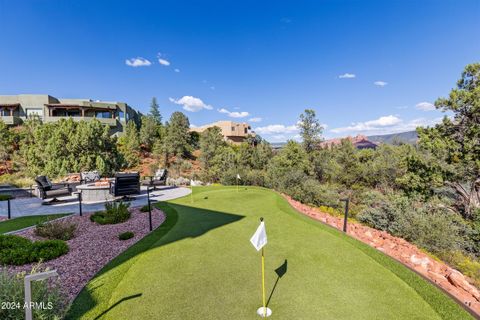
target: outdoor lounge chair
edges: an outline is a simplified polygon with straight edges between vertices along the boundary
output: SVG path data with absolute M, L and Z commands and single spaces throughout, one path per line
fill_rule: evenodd
M 69 184 L 62 183 L 58 184 L 54 184 L 45 176 L 38 176 L 34 179 L 37 185 L 38 192 L 38 196 L 43 200 L 48 199 L 52 199 L 48 202 L 56 202 L 60 201 L 56 198 L 59 196 L 66 196 L 71 194 L 72 190 Z
M 142 185 L 149 187 L 153 187 L 153 191 L 154 189 L 155 191 L 157 186 L 165 186 L 166 184 L 168 174 L 168 170 L 166 169 L 161 169 L 157 170 L 154 176 L 149 176 L 145 177 L 148 179 L 142 181 Z
M 89 172 L 81 172 L 80 175 L 80 182 L 81 184 L 85 184 L 99 181 L 101 177 L 98 171 L 91 171 Z
M 110 193 L 115 197 L 123 197 L 124 199 L 128 199 L 128 196 L 135 194 L 140 194 L 140 177 L 139 173 L 116 173 L 114 179 L 110 185 Z

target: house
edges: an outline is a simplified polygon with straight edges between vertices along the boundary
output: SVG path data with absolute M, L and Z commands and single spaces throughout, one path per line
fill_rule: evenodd
M 251 129 L 250 125 L 247 123 L 238 123 L 231 121 L 219 121 L 214 123 L 209 124 L 199 127 L 193 127 L 189 130 L 191 131 L 200 133 L 209 128 L 215 127 L 219 127 L 223 136 L 226 142 L 227 141 L 235 144 L 239 144 L 245 140 L 249 136 L 255 136 L 255 133 Z
M 87 99 L 70 99 L 58 98 L 48 95 L 24 94 L 18 95 L 0 95 L 0 120 L 2 120 L 8 125 L 18 125 L 30 117 L 37 116 L 45 123 L 55 122 L 70 117 L 76 121 L 97 119 L 102 123 L 109 126 L 112 134 L 120 134 L 123 132 L 127 122 L 132 121 L 139 122 L 140 115 L 135 110 L 125 103 L 121 102 L 102 101 Z
M 349 136 L 344 138 L 337 138 L 326 140 L 320 143 L 320 147 L 325 148 L 330 147 L 341 144 L 342 140 L 346 139 L 350 141 L 357 149 L 375 149 L 378 145 L 372 141 L 368 140 L 367 136 L 362 135 L 358 135 L 354 137 Z

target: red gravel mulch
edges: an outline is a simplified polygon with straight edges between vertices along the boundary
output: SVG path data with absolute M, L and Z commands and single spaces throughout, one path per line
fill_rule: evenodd
M 384 231 L 380 231 L 358 223 L 349 222 L 347 232 L 351 236 L 373 247 L 387 255 L 399 261 L 411 269 L 419 273 L 456 298 L 473 311 L 480 319 L 480 291 L 473 285 L 472 281 L 456 270 L 441 261 L 434 260 L 414 245 L 401 238 L 395 237 Z M 321 211 L 317 209 L 301 203 L 286 195 L 283 195 L 292 206 L 298 211 L 312 218 L 320 221 L 339 230 L 343 230 L 343 218 L 335 217 Z
M 100 225 L 90 221 L 88 212 L 81 217 L 76 215 L 64 218 L 65 221 L 73 222 L 77 224 L 77 229 L 75 237 L 67 242 L 70 249 L 67 254 L 41 264 L 42 268 L 56 269 L 59 275 L 60 283 L 70 302 L 74 299 L 91 278 L 104 266 L 110 261 L 149 233 L 148 213 L 141 212 L 138 207 L 129 209 L 132 214 L 129 220 L 123 223 L 110 225 Z M 165 220 L 165 216 L 163 212 L 157 209 L 152 209 L 152 215 L 153 227 L 156 228 L 162 224 Z M 15 273 L 24 271 L 30 272 L 35 263 L 21 266 L 10 266 L 6 267 L 9 272 Z M 41 238 L 34 235 L 34 228 L 22 231 L 16 234 L 32 240 L 40 240 Z M 118 234 L 128 231 L 134 232 L 134 237 L 123 241 L 118 239 Z

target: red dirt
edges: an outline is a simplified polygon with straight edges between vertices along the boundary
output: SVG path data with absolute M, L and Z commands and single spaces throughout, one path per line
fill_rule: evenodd
M 373 247 L 398 261 L 427 278 L 463 303 L 480 317 L 480 292 L 462 273 L 450 267 L 444 263 L 433 259 L 419 249 L 414 245 L 401 238 L 395 237 L 384 231 L 380 231 L 357 223 L 349 222 L 347 232 L 350 236 Z M 312 218 L 320 221 L 339 230 L 343 230 L 343 218 L 335 217 L 294 200 L 288 196 L 283 195 L 292 206 L 298 211 Z
M 55 259 L 42 263 L 42 269 L 49 267 L 50 270 L 56 269 L 59 275 L 60 284 L 71 303 L 81 290 L 94 275 L 104 266 L 110 261 L 149 233 L 148 226 L 148 213 L 140 212 L 139 207 L 130 209 L 132 214 L 130 219 L 124 223 L 109 225 L 100 225 L 90 221 L 89 214 L 85 214 L 81 217 L 76 215 L 65 218 L 65 221 L 73 222 L 77 224 L 77 229 L 75 237 L 67 242 L 70 249 L 68 253 Z M 165 218 L 164 213 L 155 208 L 152 212 L 153 227 L 156 228 L 164 222 Z M 21 266 L 10 266 L 6 267 L 9 272 L 16 273 L 24 271 L 30 272 L 35 264 L 30 264 Z M 40 240 L 41 238 L 34 235 L 34 227 L 26 230 L 18 232 L 17 235 L 33 240 Z M 128 231 L 134 232 L 134 237 L 123 241 L 118 239 L 118 234 Z

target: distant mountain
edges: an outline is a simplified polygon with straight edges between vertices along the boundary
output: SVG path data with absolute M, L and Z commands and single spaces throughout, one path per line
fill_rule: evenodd
M 377 143 L 381 143 L 392 144 L 396 142 L 400 142 L 412 144 L 416 144 L 418 140 L 418 136 L 416 131 L 407 131 L 409 132 L 396 133 L 392 134 L 378 135 L 368 136 L 368 139 L 373 142 Z

